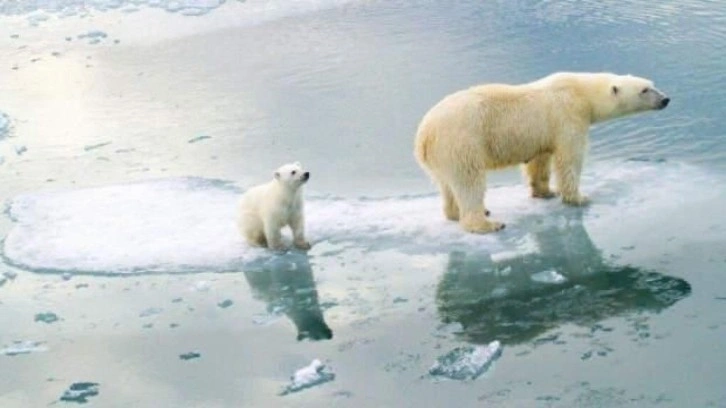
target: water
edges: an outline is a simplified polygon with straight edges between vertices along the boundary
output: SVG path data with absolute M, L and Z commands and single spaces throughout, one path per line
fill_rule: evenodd
M 320 0 L 286 2 L 271 0 L 177 2 L 116 0 L 0 2 L 0 197 L 3 201 L 0 300 L 0 407 L 44 406 L 58 401 L 73 384 L 100 384 L 89 402 L 101 406 L 585 406 L 726 406 L 723 388 L 726 281 L 724 277 L 726 149 L 722 116 L 726 7 L 718 2 L 474 1 L 457 2 Z M 436 191 L 413 160 L 412 141 L 419 118 L 446 93 L 483 81 L 526 81 L 560 70 L 612 71 L 649 77 L 673 99 L 668 109 L 594 127 L 582 188 L 595 202 L 585 211 L 529 199 L 516 168 L 493 175 L 486 205 L 508 228 L 493 236 L 470 236 L 442 219 Z M 267 180 L 279 164 L 299 160 L 313 173 L 306 189 L 310 251 L 274 255 L 245 247 L 234 230 L 234 203 L 245 188 Z M 496 342 L 506 351 L 483 374 L 470 381 L 436 381 L 427 375 L 432 363 L 449 352 Z M 316 358 L 335 368 L 335 381 L 280 397 L 292 374 Z M 46 313 L 58 317 L 51 325 L 34 319 Z

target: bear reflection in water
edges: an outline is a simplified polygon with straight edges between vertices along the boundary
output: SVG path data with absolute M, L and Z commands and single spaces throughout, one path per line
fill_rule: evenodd
M 630 266 L 618 266 L 604 260 L 583 226 L 581 213 L 564 215 L 563 222 L 538 227 L 534 222 L 525 222 L 539 251 L 529 254 L 521 254 L 507 259 L 493 260 L 491 254 L 454 252 L 450 253 L 447 269 L 437 287 L 437 304 L 440 317 L 446 323 L 460 323 L 464 329 L 459 334 L 464 340 L 474 343 L 486 343 L 495 339 L 510 345 L 525 343 L 562 324 L 591 325 L 609 317 L 642 311 L 659 312 L 691 294 L 691 286 L 685 280 Z M 544 271 L 555 271 L 566 279 L 559 282 L 540 282 L 532 276 Z
M 245 272 L 245 277 L 252 290 L 254 297 L 267 303 L 268 312 L 282 312 L 293 322 L 297 329 L 297 339 L 323 340 L 332 338 L 333 334 L 331 329 L 325 322 L 308 256 L 304 253 L 293 252 L 270 259 L 259 268 Z

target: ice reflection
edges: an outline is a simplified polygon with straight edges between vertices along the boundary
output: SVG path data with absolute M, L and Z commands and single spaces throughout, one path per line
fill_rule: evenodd
M 254 297 L 267 303 L 267 313 L 283 313 L 293 322 L 297 329 L 297 340 L 305 339 L 316 340 L 331 339 L 333 335 L 332 331 L 325 321 L 319 299 L 310 262 L 309 255 L 302 253 L 289 253 L 283 256 L 272 258 L 259 269 L 245 271 L 245 277 L 253 292 Z
M 620 265 L 606 260 L 590 238 L 582 222 L 582 215 L 579 211 L 564 215 L 564 222 L 553 223 L 533 230 L 531 236 L 539 250 L 502 259 L 485 252 L 451 252 L 445 272 L 437 288 L 437 301 L 440 318 L 447 323 L 459 323 L 463 329 L 458 334 L 467 341 L 474 343 L 486 343 L 495 339 L 509 345 L 527 342 L 562 324 L 569 323 L 589 325 L 610 317 L 641 311 L 659 312 L 691 294 L 691 285 L 685 280 L 632 266 Z M 551 275 L 565 277 L 548 282 L 533 278 L 534 274 L 542 277 L 542 271 L 550 271 Z

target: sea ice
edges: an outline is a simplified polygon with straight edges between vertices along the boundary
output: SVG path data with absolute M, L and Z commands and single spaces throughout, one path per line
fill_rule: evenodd
M 98 385 L 100 384 L 91 382 L 79 382 L 77 383 L 73 383 L 63 394 L 60 398 L 60 401 L 68 402 L 87 403 L 89 397 L 95 396 L 99 394 Z
M 16 341 L 11 344 L 1 349 L 0 350 L 0 355 L 13 356 L 21 354 L 28 354 L 30 353 L 47 351 L 47 346 L 45 346 L 43 342 L 33 341 Z
M 282 255 L 247 246 L 237 230 L 237 203 L 242 191 L 229 182 L 197 178 L 170 178 L 133 183 L 81 189 L 29 193 L 11 198 L 6 212 L 14 224 L 3 243 L 3 255 L 9 264 L 38 272 L 104 274 L 219 272 L 260 267 L 269 260 L 295 256 L 295 251 Z M 487 194 L 488 205 L 509 228 L 497 234 L 468 234 L 441 216 L 440 199 L 436 194 L 379 198 L 344 199 L 326 196 L 306 195 L 306 224 L 313 248 L 320 243 L 358 247 L 370 251 L 394 249 L 404 253 L 450 254 L 454 251 L 480 250 L 485 247 L 491 262 L 540 252 L 542 243 L 528 237 L 545 226 L 576 210 L 564 207 L 556 200 L 545 201 L 528 199 L 527 187 L 518 184 L 493 188 Z M 662 194 L 706 198 L 704 186 L 715 182 L 695 168 L 667 163 L 622 162 L 614 165 L 596 167 L 586 174 L 583 184 L 596 192 L 593 196 L 595 204 L 588 209 L 587 216 L 595 222 L 627 208 L 629 217 L 645 218 L 679 210 L 679 201 L 662 199 Z M 285 240 L 290 241 L 289 233 L 285 230 Z
M 10 126 L 10 120 L 8 116 L 4 113 L 0 111 L 0 140 L 1 140 L 6 136 L 8 135 Z
M 281 395 L 285 395 L 296 392 L 334 380 L 335 375 L 328 366 L 324 364 L 318 359 L 314 359 L 309 365 L 296 371 L 292 377 L 291 375 L 291 383 L 286 386 L 280 394 Z
M 437 361 L 433 364 L 429 370 L 429 374 L 435 377 L 444 377 L 455 380 L 471 380 L 475 379 L 488 370 L 491 365 L 501 354 L 502 347 L 499 341 L 493 341 L 485 346 L 468 346 L 458 347 L 446 354 L 437 358 Z

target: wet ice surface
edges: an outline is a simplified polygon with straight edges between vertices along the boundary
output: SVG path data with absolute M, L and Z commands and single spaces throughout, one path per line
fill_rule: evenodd
M 109 274 L 168 273 L 233 270 L 246 266 L 256 266 L 274 259 L 272 253 L 263 249 L 247 247 L 236 228 L 237 202 L 242 190 L 227 182 L 195 178 L 162 180 L 85 189 L 29 193 L 13 198 L 7 211 L 15 224 L 3 243 L 3 255 L 11 264 L 41 272 Z M 536 216 L 559 211 L 563 215 L 574 212 L 562 208 L 558 200 L 542 201 L 527 200 L 527 190 L 521 185 L 491 188 L 487 204 L 494 213 L 493 217 L 506 222 L 509 228 L 501 234 L 476 235 L 463 233 L 456 223 L 447 222 L 440 215 L 440 198 L 434 195 L 402 197 L 348 199 L 310 197 L 305 201 L 309 239 L 314 243 L 325 242 L 368 250 L 396 250 L 408 253 L 441 253 L 485 247 L 495 261 L 537 250 L 542 243 L 534 242 L 532 232 L 546 225 L 541 222 L 557 222 L 556 216 L 541 220 Z M 589 213 L 594 217 L 608 216 L 619 211 L 617 205 L 628 204 L 631 213 L 646 215 L 655 211 L 676 211 L 679 205 L 677 200 L 661 200 L 666 186 L 670 195 L 689 196 L 701 189 L 691 182 L 714 183 L 696 169 L 675 165 L 625 162 L 617 168 L 608 167 L 592 169 L 584 178 L 596 202 Z M 546 275 L 535 275 L 534 280 L 548 279 Z
M 436 362 L 429 368 L 429 374 L 434 377 L 441 377 L 456 380 L 473 380 L 485 373 L 502 353 L 502 347 L 499 341 L 496 340 L 486 345 L 480 346 L 464 346 L 458 347 L 443 355 L 437 358 Z
M 317 359 L 314 359 L 309 365 L 298 370 L 291 377 L 291 381 L 280 393 L 282 396 L 301 391 L 305 389 L 317 386 L 335 379 L 335 375 L 330 367 Z

